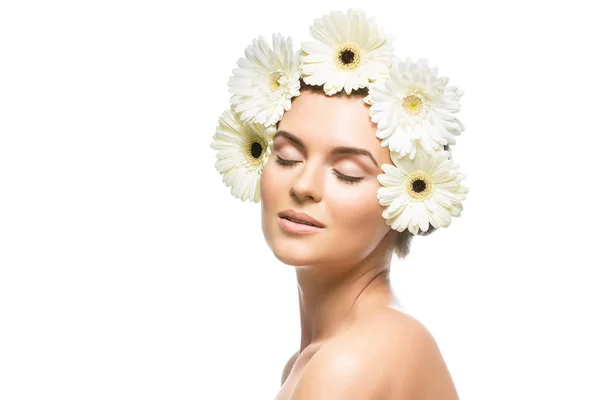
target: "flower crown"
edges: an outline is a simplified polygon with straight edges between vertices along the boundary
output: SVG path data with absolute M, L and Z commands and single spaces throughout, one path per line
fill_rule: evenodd
M 280 33 L 273 34 L 272 46 L 261 36 L 245 49 L 245 58 L 240 58 L 229 80 L 230 108 L 222 112 L 211 146 L 217 153 L 216 168 L 235 197 L 256 202 L 260 201 L 260 176 L 271 152 L 272 138 L 284 112 L 290 109 L 292 97 L 300 95 L 300 80 L 309 85 L 322 85 L 326 96 L 345 91 L 348 95 L 354 90 L 367 87 L 369 94 L 363 99 L 370 107 L 370 118 L 377 126 L 376 136 L 381 139 L 381 147 L 389 147 L 392 164 L 382 164 L 383 173 L 376 177 L 382 186 L 377 192 L 379 203 L 385 207 L 382 215 L 389 226 L 400 232 L 407 229 L 413 234 L 428 232 L 431 224 L 434 228 L 447 227 L 453 217 L 460 216 L 467 189 L 461 182 L 465 177 L 452 162 L 448 146 L 455 143 L 454 137 L 465 129 L 455 115 L 460 109 L 459 101 L 464 92 L 448 85 L 448 77 L 437 77 L 437 67 L 429 67 L 427 58 L 401 60 L 394 56 L 390 37 L 378 28 L 373 18 L 368 18 L 361 9 L 350 9 L 345 13 L 336 10 L 315 20 L 309 31 L 316 41 L 302 42 L 301 49 L 294 53 L 291 38 L 284 39 Z

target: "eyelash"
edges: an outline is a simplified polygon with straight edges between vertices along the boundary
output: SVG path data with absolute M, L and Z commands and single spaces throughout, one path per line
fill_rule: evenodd
M 334 171 L 338 179 L 345 182 L 349 184 L 355 184 L 364 179 L 365 178 L 352 177 L 342 174 L 335 170 Z M 294 161 L 282 159 L 278 154 L 275 162 L 280 165 L 285 167 L 289 167 L 294 165 L 300 161 Z

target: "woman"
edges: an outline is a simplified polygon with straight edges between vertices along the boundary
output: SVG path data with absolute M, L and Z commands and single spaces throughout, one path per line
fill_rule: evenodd
M 381 65 L 364 59 L 370 50 L 363 40 L 342 40 L 335 56 L 341 74 L 323 78 L 331 69 L 317 53 L 325 47 L 302 43 L 303 57 L 290 57 L 292 47 L 274 35 L 272 51 L 262 39 L 249 48 L 230 81 L 233 107 L 222 115 L 212 147 L 219 150 L 217 167 L 235 197 L 262 202 L 262 228 L 267 243 L 279 261 L 296 268 L 301 318 L 301 344 L 284 367 L 277 400 L 349 399 L 421 399 L 454 400 L 459 397 L 436 342 L 424 325 L 404 312 L 389 283 L 391 256 L 406 257 L 413 234 L 428 234 L 449 224 L 450 216 L 459 216 L 466 188 L 459 183 L 463 176 L 450 161 L 448 144 L 463 128 L 451 113 L 458 111 L 457 99 L 463 94 L 450 86 L 444 96 L 445 78 L 435 79 L 436 85 L 416 91 L 420 78 L 401 99 L 402 114 L 413 129 L 408 141 L 397 121 L 390 131 L 394 105 L 385 104 L 386 80 L 409 79 L 410 73 L 389 72 L 404 65 L 414 72 L 424 63 L 395 64 L 391 57 Z M 336 28 L 346 35 L 362 21 L 372 32 L 377 32 L 361 11 L 349 10 L 346 15 L 336 11 L 314 22 L 312 34 L 330 45 L 334 42 L 318 31 Z M 381 60 L 387 43 L 382 35 L 368 59 Z M 447 129 L 443 132 L 419 131 L 411 118 Z M 235 148 L 242 154 L 235 158 Z

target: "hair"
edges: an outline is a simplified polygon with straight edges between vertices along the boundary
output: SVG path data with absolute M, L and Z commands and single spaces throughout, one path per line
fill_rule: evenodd
M 398 259 L 404 259 L 409 254 L 411 242 L 414 235 L 406 228 L 403 232 L 398 232 L 393 250 Z M 365 97 L 370 93 L 367 87 L 352 90 L 349 94 L 342 90 L 330 96 L 331 97 L 354 96 Z M 300 78 L 300 91 L 309 91 L 325 94 L 323 85 L 312 85 L 306 84 L 302 78 Z M 430 224 L 427 231 L 418 230 L 417 236 L 427 236 L 437 230 L 437 229 Z M 450 160 L 451 158 L 451 151 L 448 145 L 444 145 L 444 149 L 450 153 Z M 290 100 L 293 102 L 296 97 L 294 97 Z M 278 121 L 276 125 L 278 127 L 279 123 Z

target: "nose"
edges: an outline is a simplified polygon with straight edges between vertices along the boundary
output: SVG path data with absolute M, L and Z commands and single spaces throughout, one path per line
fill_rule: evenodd
M 299 200 L 303 200 L 307 198 L 311 198 L 315 201 L 320 201 L 322 197 L 323 187 L 322 181 L 323 177 L 322 173 L 323 169 L 321 165 L 315 162 L 311 164 L 311 163 L 307 161 L 294 180 L 290 190 L 290 195 L 293 197 L 297 197 Z

